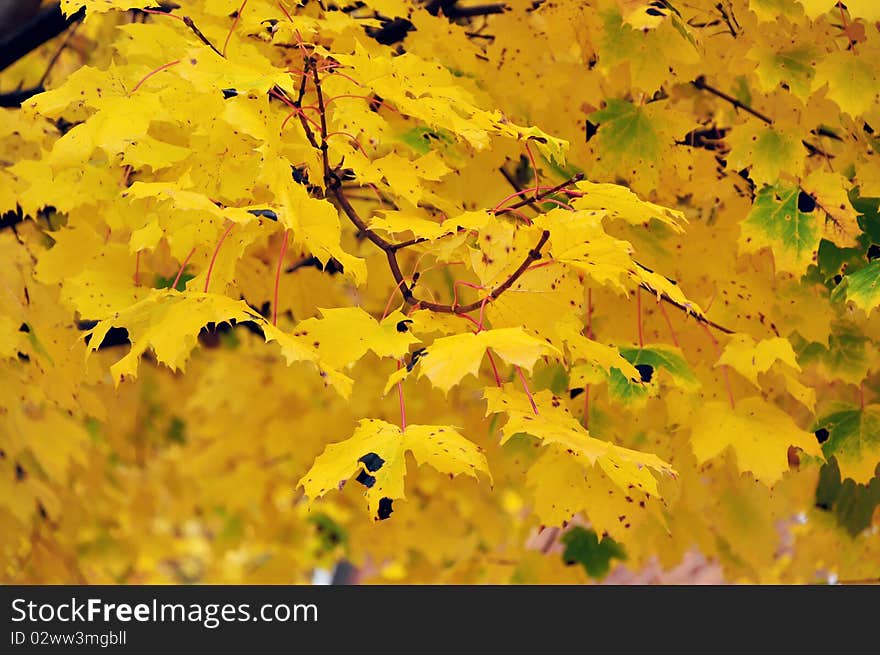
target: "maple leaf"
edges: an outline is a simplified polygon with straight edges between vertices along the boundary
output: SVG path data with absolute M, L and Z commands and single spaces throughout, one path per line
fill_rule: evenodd
M 741 226 L 740 247 L 743 252 L 752 252 L 764 247 L 771 247 L 777 268 L 784 271 L 801 272 L 814 260 L 820 239 L 820 234 L 814 203 L 804 203 L 799 186 L 781 182 L 771 186 L 766 186 L 758 192 L 752 209 Z
M 87 14 L 97 14 L 112 11 L 122 11 L 135 8 L 140 9 L 152 6 L 152 3 L 147 0 L 61 0 L 61 7 L 66 16 L 78 11 L 81 7 L 85 7 Z
M 215 294 L 192 292 L 181 293 L 171 290 L 154 290 L 145 298 L 110 318 L 100 321 L 89 333 L 89 352 L 96 351 L 112 327 L 125 327 L 133 344 L 128 354 L 111 366 L 111 372 L 117 384 L 125 377 L 136 378 L 140 358 L 149 348 L 153 350 L 158 361 L 175 370 L 183 370 L 191 351 L 195 347 L 199 331 L 208 323 L 254 321 L 262 328 L 266 341 L 277 341 L 288 364 L 295 362 L 309 362 L 317 364 L 320 358 L 318 352 L 304 342 L 277 329 L 243 302 Z M 331 384 L 347 397 L 351 390 L 351 381 L 344 375 L 331 368 L 321 371 Z
M 701 385 L 691 370 L 681 352 L 679 348 L 662 345 L 653 345 L 639 348 L 630 348 L 620 350 L 621 356 L 631 363 L 639 373 L 641 379 L 650 378 L 655 370 L 662 370 L 669 374 L 672 381 L 682 389 L 693 391 Z
M 730 150 L 727 163 L 734 169 L 748 168 L 750 177 L 759 188 L 775 182 L 783 171 L 793 175 L 802 170 L 806 157 L 806 152 L 801 143 L 801 136 L 794 126 L 781 127 L 777 125 L 767 126 L 756 120 L 736 128 L 729 140 Z
M 861 116 L 875 103 L 880 93 L 880 83 L 875 68 L 865 60 L 851 56 L 850 53 L 837 52 L 827 55 L 817 66 L 812 85 L 813 91 L 827 85 L 827 96 L 838 104 L 841 110 L 853 117 Z
M 781 47 L 774 43 L 754 45 L 747 55 L 757 62 L 758 66 L 755 72 L 762 89 L 767 92 L 773 91 L 781 84 L 786 84 L 799 98 L 806 99 L 810 94 L 812 81 L 815 71 L 813 63 L 818 55 L 817 49 L 812 44 L 801 44 L 794 47 Z
M 544 525 L 563 526 L 581 512 L 588 517 L 593 528 L 601 534 L 607 534 L 624 543 L 629 542 L 637 527 L 650 517 L 658 518 L 659 512 L 658 502 L 647 493 L 630 482 L 621 485 L 608 476 L 599 465 L 587 466 L 559 446 L 547 446 L 526 474 L 526 484 L 530 491 L 535 512 Z
M 728 365 L 745 377 L 754 385 L 758 386 L 758 375 L 767 372 L 776 362 L 780 362 L 796 370 L 800 371 L 794 351 L 789 341 L 779 337 L 763 340 L 756 342 L 751 336 L 743 334 L 737 334 L 728 342 L 715 366 Z
M 880 303 L 880 260 L 874 260 L 860 270 L 845 276 L 846 283 L 845 290 L 846 298 L 861 308 L 869 315 Z
M 687 26 L 674 15 L 671 20 L 662 20 L 667 12 L 658 12 L 655 6 L 645 6 L 649 3 L 630 3 L 635 5 L 622 16 L 615 8 L 603 13 L 602 38 L 599 53 L 602 68 L 610 73 L 614 68 L 623 64 L 628 70 L 633 86 L 649 94 L 663 85 L 665 81 L 676 76 L 676 68 L 680 66 L 685 69 L 690 65 L 699 61 L 699 52 L 694 38 Z M 676 67 L 662 64 L 669 59 L 675 60 Z
M 608 379 L 609 397 L 626 405 L 643 407 L 649 398 L 658 394 L 660 389 L 658 371 L 664 371 L 676 386 L 687 391 L 695 391 L 700 385 L 678 348 L 654 345 L 646 347 L 622 349 L 619 354 L 632 364 L 638 375 L 627 379 L 621 370 L 616 368 L 611 370 Z
M 862 407 L 837 411 L 818 420 L 813 428 L 824 431 L 824 441 L 821 446 L 826 458 L 836 458 L 842 478 L 851 478 L 858 483 L 868 483 L 874 476 L 875 469 L 880 460 L 880 405 L 873 404 Z
M 694 454 L 700 463 L 717 456 L 729 447 L 735 451 L 739 470 L 752 472 L 758 480 L 769 486 L 778 482 L 789 467 L 787 454 L 789 446 L 794 446 L 813 456 L 822 457 L 822 451 L 813 434 L 798 427 L 792 418 L 773 405 L 758 397 L 737 399 L 735 409 L 722 402 L 711 402 L 701 405 L 693 417 L 691 440 Z
M 360 307 L 345 307 L 347 308 L 319 309 L 322 317 L 306 319 L 295 326 L 294 334 L 303 344 L 308 344 L 318 352 L 322 360 L 334 368 L 345 367 L 357 361 L 370 350 L 378 356 L 399 358 L 407 353 L 411 344 L 420 342 L 407 328 L 405 316 L 398 311 L 392 312 L 379 322 Z
M 596 211 L 579 211 L 573 212 L 560 209 L 554 209 L 533 221 L 536 225 L 550 231 L 550 249 L 555 260 L 566 263 L 573 268 L 586 272 L 597 282 L 624 289 L 621 278 L 625 278 L 632 266 L 632 247 L 628 242 L 616 239 L 607 234 L 602 226 L 603 215 Z
M 484 388 L 484 397 L 487 401 L 487 414 L 505 413 L 509 418 L 502 428 L 502 444 L 518 433 L 529 433 L 544 442 L 561 448 L 584 467 L 598 464 L 602 471 L 618 486 L 625 489 L 631 485 L 650 495 L 659 496 L 656 478 L 651 474 L 651 470 L 671 475 L 675 473 L 671 466 L 656 456 L 621 447 L 614 444 L 591 437 L 586 429 L 562 406 L 560 398 L 547 391 L 538 392 L 530 399 L 526 395 L 507 388 Z M 532 406 L 532 401 L 538 409 L 537 414 Z
M 846 4 L 847 10 L 852 17 L 861 17 L 873 21 L 880 20 L 880 8 L 871 0 L 849 0 Z M 814 19 L 822 15 L 832 11 L 837 11 L 839 6 L 835 0 L 797 0 L 802 4 L 807 15 Z
M 647 188 L 658 181 L 662 158 L 674 144 L 675 138 L 686 133 L 691 125 L 690 121 L 683 116 L 666 109 L 666 101 L 654 102 L 647 106 L 638 106 L 624 100 L 611 98 L 606 101 L 606 107 L 589 115 L 591 121 L 600 125 L 595 139 L 601 162 L 611 171 L 617 172 L 633 185 L 638 176 L 638 184 Z
M 596 365 L 603 369 L 606 373 L 610 373 L 611 369 L 617 369 L 626 377 L 632 380 L 640 380 L 641 374 L 628 359 L 623 357 L 621 352 L 613 347 L 605 345 L 584 336 L 570 327 L 562 327 L 559 332 L 563 338 L 574 362 L 581 361 L 586 361 Z
M 562 536 L 562 541 L 565 546 L 563 554 L 563 559 L 568 566 L 579 562 L 591 577 L 601 579 L 609 572 L 611 559 L 626 560 L 626 555 L 622 547 L 610 538 L 604 538 L 600 541 L 595 531 L 589 530 L 577 526 Z
M 352 436 L 345 441 L 328 445 L 322 454 L 317 457 L 312 467 L 298 482 L 296 486 L 302 486 L 310 503 L 351 478 L 358 471 L 356 480 L 366 488 L 369 512 L 376 520 L 388 518 L 393 509 L 393 501 L 404 498 L 405 454 L 411 452 L 419 464 L 428 464 L 440 471 L 452 475 L 464 474 L 476 477 L 479 471 L 491 478 L 487 461 L 480 448 L 448 426 L 409 425 L 404 429 L 377 419 L 362 419 Z
M 530 335 L 520 328 L 499 328 L 473 333 L 465 333 L 436 339 L 420 357 L 419 376 L 425 376 L 437 387 L 446 393 L 466 375 L 477 375 L 485 352 L 490 349 L 506 362 L 530 371 L 538 359 L 544 356 L 561 356 L 561 352 L 553 346 Z
M 687 219 L 681 211 L 658 205 L 641 199 L 627 187 L 615 184 L 604 184 L 587 181 L 580 181 L 575 186 L 582 195 L 573 199 L 570 204 L 576 209 L 585 210 L 599 210 L 610 217 L 637 224 L 648 224 L 653 218 L 678 231 L 682 231 Z

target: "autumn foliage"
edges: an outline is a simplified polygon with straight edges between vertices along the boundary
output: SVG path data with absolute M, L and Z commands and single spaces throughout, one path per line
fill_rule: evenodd
M 0 92 L 45 85 L 0 119 L 0 376 L 0 546 L 3 582 L 172 582 L 301 583 L 347 559 L 364 582 L 495 583 L 576 583 L 602 579 L 612 568 L 673 567 L 696 555 L 731 582 L 797 583 L 880 579 L 880 217 L 880 5 L 870 0 L 670 0 L 519 0 L 480 6 L 447 1 L 373 0 L 348 4 L 255 0 L 62 0 L 68 15 L 85 6 L 85 20 L 1 73 Z

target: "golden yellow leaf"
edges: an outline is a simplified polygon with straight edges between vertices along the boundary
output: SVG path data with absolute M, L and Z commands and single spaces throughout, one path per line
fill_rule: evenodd
M 328 445 L 322 454 L 317 457 L 312 467 L 298 482 L 296 486 L 302 486 L 310 503 L 347 481 L 358 471 L 356 481 L 365 487 L 369 511 L 375 520 L 386 519 L 391 514 L 393 501 L 404 498 L 405 454 L 411 451 L 419 465 L 428 464 L 440 471 L 452 475 L 464 474 L 476 477 L 479 471 L 491 477 L 486 459 L 480 448 L 458 433 L 457 429 L 447 426 L 409 425 L 404 429 L 377 419 L 362 419 L 352 436 L 345 441 Z
M 702 463 L 719 455 L 729 446 L 735 452 L 739 470 L 752 472 L 758 480 L 769 486 L 774 485 L 788 469 L 788 447 L 794 446 L 813 456 L 822 458 L 822 451 L 813 434 L 802 429 L 783 411 L 759 397 L 751 397 L 737 400 L 734 408 L 723 402 L 711 402 L 701 405 L 693 417 L 692 428 L 692 446 L 698 462 Z
M 425 376 L 437 387 L 446 393 L 467 375 L 477 375 L 485 352 L 490 349 L 506 362 L 530 371 L 537 360 L 544 356 L 561 356 L 561 352 L 553 346 L 529 335 L 520 328 L 499 328 L 479 332 L 475 334 L 470 332 L 436 339 L 419 358 L 419 377 Z
M 722 354 L 715 366 L 728 365 L 745 377 L 754 385 L 758 387 L 758 374 L 767 372 L 777 361 L 785 364 L 796 370 L 800 371 L 794 351 L 789 341 L 780 337 L 766 339 L 756 342 L 751 336 L 744 334 L 738 334 L 733 336 L 725 346 Z

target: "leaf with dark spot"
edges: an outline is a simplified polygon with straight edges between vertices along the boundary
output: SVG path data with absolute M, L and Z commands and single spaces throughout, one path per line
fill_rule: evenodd
M 393 504 L 393 500 L 389 498 L 385 497 L 380 499 L 378 511 L 377 516 L 377 520 L 384 520 L 390 517 L 390 516 L 393 511 L 392 504 Z
M 636 364 L 635 367 L 638 371 L 640 375 L 641 382 L 649 383 L 652 379 L 654 370 L 653 366 L 646 364 Z
M 363 463 L 368 471 L 373 473 L 379 470 L 385 462 L 378 454 L 371 452 L 364 455 L 358 459 L 358 462 Z
M 356 477 L 355 480 L 359 483 L 368 488 L 370 488 L 374 486 L 376 482 L 376 478 L 365 471 L 361 470 Z
M 274 221 L 278 220 L 277 214 L 273 210 L 269 209 L 249 209 L 247 212 L 255 216 L 267 218 Z
M 413 368 L 416 364 L 420 358 L 428 354 L 425 348 L 420 348 L 412 352 L 411 355 L 410 362 L 406 366 L 408 372 L 411 372 Z
M 816 208 L 816 200 L 810 195 L 801 190 L 797 199 L 797 206 L 799 211 L 803 213 L 810 213 Z

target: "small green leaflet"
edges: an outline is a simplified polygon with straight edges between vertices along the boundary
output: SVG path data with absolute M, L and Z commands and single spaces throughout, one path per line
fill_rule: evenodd
M 600 541 L 593 530 L 576 526 L 564 534 L 561 539 L 565 547 L 562 557 L 564 563 L 568 565 L 581 564 L 589 576 L 600 580 L 609 572 L 612 559 L 626 560 L 626 555 L 623 547 L 610 537 L 606 537 Z

